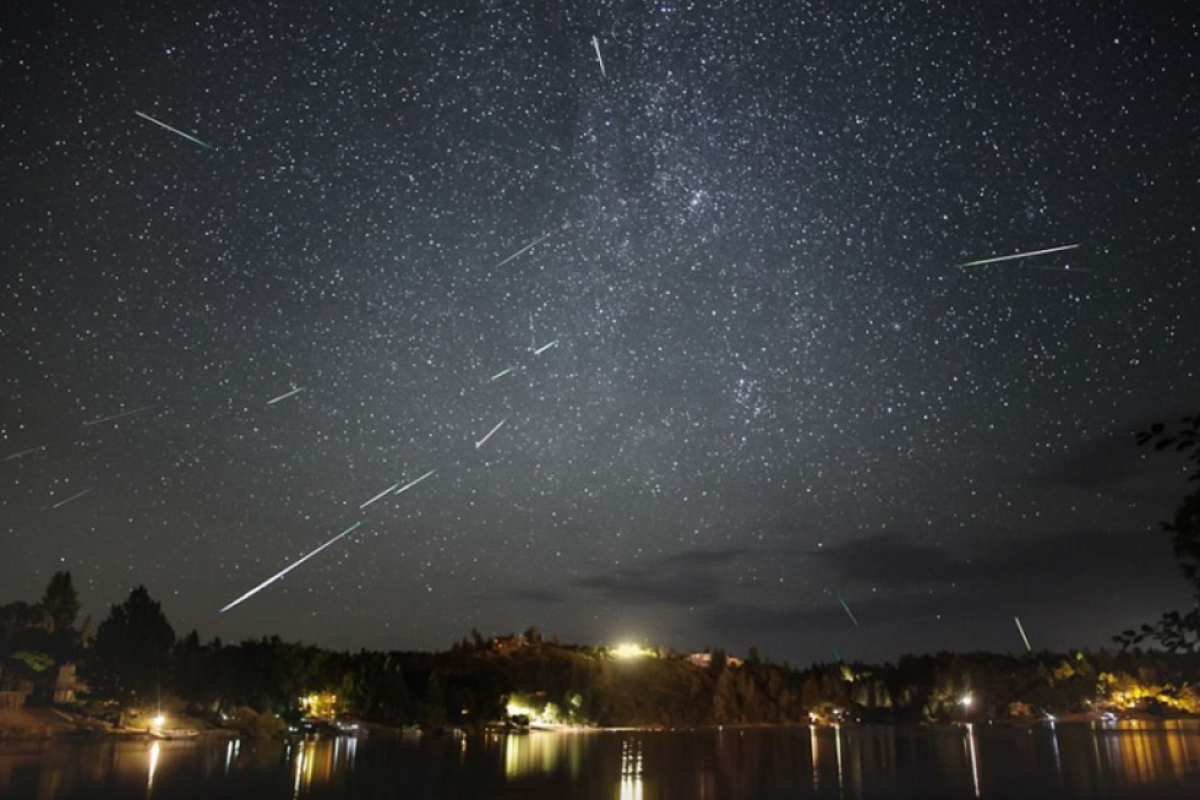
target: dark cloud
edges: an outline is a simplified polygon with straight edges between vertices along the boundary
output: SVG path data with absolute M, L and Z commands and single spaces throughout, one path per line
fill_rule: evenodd
M 1187 598 L 1186 584 L 1178 573 L 1166 535 L 1154 533 L 1115 534 L 1081 529 L 1057 536 L 1027 537 L 991 542 L 955 558 L 933 547 L 912 543 L 898 534 L 884 534 L 833 548 L 819 557 L 836 570 L 844 588 L 840 589 L 862 627 L 855 628 L 831 591 L 819 599 L 781 605 L 729 602 L 708 609 L 704 623 L 724 641 L 752 635 L 766 641 L 808 639 L 839 641 L 849 637 L 886 635 L 892 642 L 912 636 L 904 650 L 937 649 L 949 638 L 964 642 L 979 637 L 982 646 L 1014 647 L 1012 617 L 1027 614 L 1042 637 L 1042 646 L 1067 646 L 1085 641 L 1104 642 L 1121 627 L 1115 620 L 1134 622 L 1152 617 Z M 868 583 L 879 586 L 877 592 L 864 588 Z M 874 643 L 860 641 L 859 647 L 870 648 Z
M 844 580 L 890 587 L 898 587 L 952 580 L 961 575 L 967 564 L 948 555 L 944 550 L 935 547 L 909 542 L 902 534 L 890 532 L 879 535 L 860 539 L 818 551 L 815 556 L 817 561 L 833 567 Z
M 1059 536 L 1024 537 L 1011 540 L 990 542 L 971 562 L 968 576 L 985 591 L 1001 582 L 1024 586 L 1027 591 L 1038 592 L 1070 585 L 1084 592 L 1090 585 L 1118 583 L 1175 573 L 1169 539 L 1161 533 L 1116 534 L 1089 530 L 1079 530 Z
M 648 569 L 680 569 L 718 567 L 729 566 L 750 552 L 747 548 L 726 548 L 702 550 L 690 550 L 664 556 L 656 560 Z
M 639 570 L 587 577 L 577 581 L 578 586 L 603 593 L 611 602 L 629 605 L 657 604 L 682 605 L 690 606 L 710 603 L 719 598 L 723 592 L 718 581 L 710 575 L 695 575 L 683 574 L 661 575 Z
M 1153 418 L 1145 417 L 1116 428 L 1117 433 L 1106 433 L 1083 440 L 1074 446 L 1065 454 L 1047 461 L 1035 467 L 1031 474 L 1031 480 L 1035 485 L 1052 488 L 1061 487 L 1092 491 L 1126 488 L 1141 481 L 1156 489 L 1161 489 L 1161 479 L 1176 469 L 1179 462 L 1168 457 L 1148 459 L 1153 450 L 1136 446 L 1136 434 L 1157 422 L 1171 424 L 1192 411 L 1177 406 L 1175 411 Z M 1172 495 L 1177 496 L 1177 490 L 1171 488 Z
M 1057 584 L 1117 579 L 1134 574 L 1158 572 L 1171 559 L 1168 539 L 1150 533 L 1116 534 L 1090 530 L 1080 530 L 1055 536 L 1022 536 L 994 540 L 958 551 L 920 543 L 897 532 L 879 534 L 818 551 L 812 558 L 836 571 L 838 584 L 868 586 L 901 591 L 952 583 L 971 583 L 988 588 L 990 583 L 999 581 L 1030 583 L 1053 581 Z
M 815 633 L 828 634 L 853 628 L 853 624 L 832 593 L 824 603 L 809 604 L 786 607 L 764 607 L 753 604 L 733 603 L 719 605 L 708 611 L 707 622 L 713 628 L 721 631 L 751 633 L 792 633 L 806 635 Z M 946 603 L 944 596 L 908 594 L 897 597 L 875 597 L 850 604 L 861 626 L 868 629 L 885 624 L 935 617 L 945 609 Z
M 688 606 L 708 605 L 720 599 L 724 593 L 721 570 L 732 565 L 749 551 L 738 548 L 684 551 L 659 558 L 638 566 L 585 577 L 575 582 L 579 587 L 602 593 L 610 602 L 627 605 L 662 604 Z

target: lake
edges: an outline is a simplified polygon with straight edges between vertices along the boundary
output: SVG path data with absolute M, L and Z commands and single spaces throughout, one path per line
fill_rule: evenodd
M 737 729 L 653 732 L 621 731 L 500 735 L 344 738 L 290 741 L 186 741 L 0 742 L 0 798 L 114 798 L 456 798 L 604 798 L 608 800 L 714 800 L 728 798 L 1022 798 L 1200 798 L 1200 723 L 1123 721 L 1114 725 L 1064 724 L 1031 728 L 881 726 L 877 727 Z

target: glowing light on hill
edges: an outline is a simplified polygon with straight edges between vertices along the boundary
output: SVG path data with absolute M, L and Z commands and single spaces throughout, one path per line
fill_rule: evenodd
M 654 650 L 645 648 L 635 643 L 621 643 L 611 649 L 611 653 L 614 657 L 622 659 L 633 659 L 657 655 Z

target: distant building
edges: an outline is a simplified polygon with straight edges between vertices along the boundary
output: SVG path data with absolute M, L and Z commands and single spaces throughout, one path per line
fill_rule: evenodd
M 29 696 L 33 690 L 32 682 L 20 678 L 12 673 L 11 669 L 6 671 L 3 663 L 0 663 L 0 709 L 19 709 L 24 707 Z
M 344 704 L 336 693 L 327 692 L 323 693 L 312 693 L 299 698 L 299 704 L 306 718 L 322 720 L 335 720 L 344 710 Z
M 79 685 L 74 664 L 64 664 L 57 669 L 57 676 L 53 688 L 52 703 L 57 704 L 73 703 L 76 699 L 76 695 Z
M 499 653 L 504 653 L 514 651 L 523 648 L 526 643 L 524 636 L 520 634 L 513 634 L 508 636 L 493 636 L 490 643 L 492 650 Z
M 57 704 L 67 704 L 75 702 L 77 693 L 87 689 L 77 677 L 75 665 L 70 663 L 39 672 L 26 669 L 17 661 L 9 661 L 6 666 L 0 663 L 0 708 L 22 708 L 31 702 L 36 705 Z
M 706 669 L 710 667 L 712 663 L 712 654 L 708 652 L 698 652 L 690 654 L 685 657 L 687 661 L 695 666 Z M 726 665 L 733 667 L 739 667 L 745 662 L 736 656 L 726 655 Z

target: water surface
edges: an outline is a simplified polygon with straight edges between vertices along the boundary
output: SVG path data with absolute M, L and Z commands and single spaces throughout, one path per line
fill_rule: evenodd
M 1200 725 L 1193 722 L 1124 722 L 1114 726 L 1079 724 L 1024 728 L 898 727 L 738 729 L 655 732 L 637 731 L 449 737 L 296 740 L 291 742 L 137 741 L 0 743 L 0 798 L 64 798 L 329 798 L 478 798 L 603 798 L 607 800 L 716 800 L 726 798 L 1017 798 L 1200 798 Z

